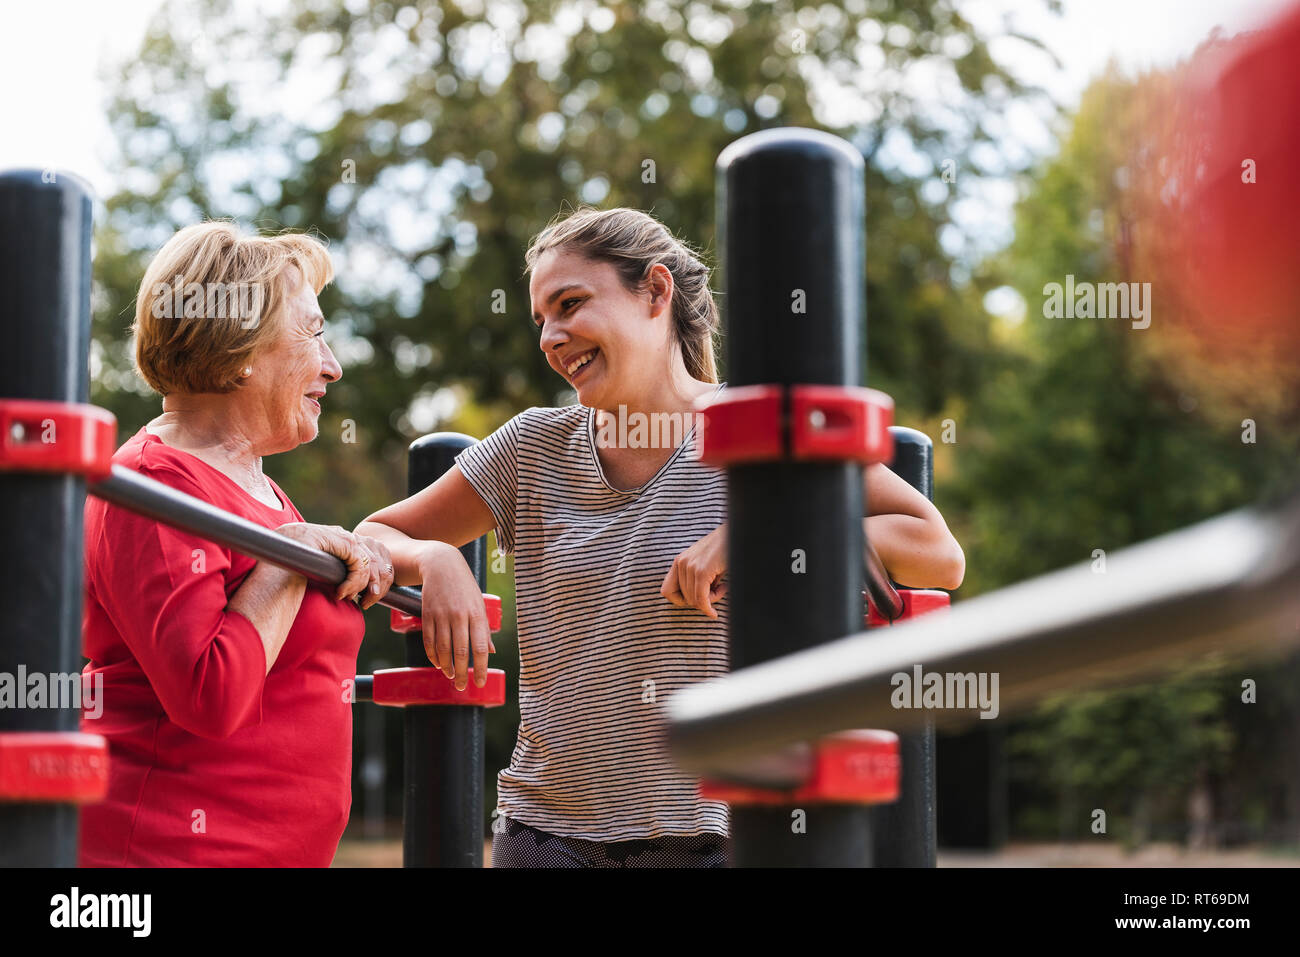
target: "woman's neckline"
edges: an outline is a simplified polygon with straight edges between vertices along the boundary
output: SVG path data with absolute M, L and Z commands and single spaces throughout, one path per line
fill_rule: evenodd
M 230 476 L 202 458 L 187 450 L 175 447 L 166 442 L 158 435 L 150 431 L 147 425 L 141 428 L 146 436 L 173 451 L 181 453 L 200 463 L 204 467 L 219 476 L 249 499 L 264 509 L 271 512 L 284 512 L 288 511 L 287 504 L 279 490 L 268 476 L 267 480 L 280 505 L 272 506 L 258 498 L 237 482 Z
M 638 495 L 653 485 L 678 459 L 692 442 L 696 431 L 696 422 L 693 415 L 691 427 L 683 436 L 682 441 L 654 474 L 642 484 L 632 488 L 624 489 L 614 486 L 609 479 L 601 462 L 595 440 L 596 408 L 588 407 L 586 411 L 586 431 L 589 450 L 599 478 L 606 488 L 615 493 L 622 495 Z M 726 382 L 719 382 L 710 396 L 716 396 L 725 386 Z

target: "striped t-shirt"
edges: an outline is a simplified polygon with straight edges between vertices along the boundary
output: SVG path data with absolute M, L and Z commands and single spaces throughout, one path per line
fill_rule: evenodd
M 520 663 L 520 727 L 509 767 L 498 774 L 498 814 L 557 835 L 604 842 L 727 831 L 727 805 L 698 798 L 698 780 L 678 770 L 668 754 L 663 737 L 664 701 L 680 688 L 727 672 L 726 598 L 714 603 L 720 620 L 714 621 L 695 608 L 677 608 L 660 595 L 660 587 L 675 557 L 725 521 L 725 475 L 695 460 L 693 429 L 655 476 L 637 490 L 620 491 L 606 480 L 595 451 L 595 411 L 583 406 L 528 409 L 456 458 L 460 468 L 495 516 L 499 548 L 514 553 Z

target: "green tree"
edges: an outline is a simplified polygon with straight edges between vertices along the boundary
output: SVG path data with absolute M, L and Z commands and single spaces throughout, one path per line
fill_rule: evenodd
M 1158 287 L 1151 327 L 1139 330 L 1123 319 L 1050 318 L 1044 307 L 1049 283 L 1149 281 L 1128 255 L 1142 197 L 1135 194 L 1135 168 L 1160 159 L 1146 154 L 1153 89 L 1164 90 L 1167 76 L 1127 78 L 1113 68 L 1089 86 L 1057 154 L 1035 170 L 1016 212 L 1014 242 L 985 272 L 1008 280 L 1028 304 L 1022 325 L 1006 331 L 1009 361 L 972 402 L 948 503 L 954 503 L 968 551 L 969 591 L 977 592 L 1075 563 L 1253 502 L 1293 482 L 1300 429 L 1278 396 L 1300 385 L 1284 379 L 1266 382 L 1270 400 L 1254 402 L 1237 389 L 1234 369 L 1189 379 L 1179 359 L 1187 346 Z M 1049 804 L 1028 803 L 1021 822 L 1039 833 L 1051 833 L 1050 802 L 1055 801 L 1060 833 L 1087 834 L 1087 812 L 1107 808 L 1116 832 L 1138 842 L 1158 823 L 1181 827 L 1190 790 L 1204 777 L 1224 779 L 1224 804 L 1244 806 L 1268 789 L 1270 776 L 1296 800 L 1297 780 L 1283 783 L 1255 757 L 1234 751 L 1247 729 L 1258 736 L 1265 725 L 1241 707 L 1241 679 L 1260 672 L 1220 661 L 1209 677 L 1199 668 L 1158 683 L 1120 692 L 1067 695 L 1042 707 L 1010 737 L 1015 773 Z M 1268 681 L 1275 719 L 1295 702 L 1284 682 Z M 1268 734 L 1280 751 L 1294 735 L 1295 710 Z M 1241 419 L 1258 416 L 1265 439 L 1243 443 Z

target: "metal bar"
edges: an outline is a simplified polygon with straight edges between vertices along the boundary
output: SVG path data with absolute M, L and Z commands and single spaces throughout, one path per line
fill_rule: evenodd
M 89 190 L 77 178 L 48 169 L 0 173 L 0 289 L 5 290 L 0 325 L 5 347 L 0 350 L 0 390 L 5 398 L 85 403 L 88 397 L 92 204 Z M 81 669 L 84 479 L 74 474 L 0 472 L 0 525 L 5 531 L 3 576 L 7 589 L 19 599 L 8 603 L 0 628 L 0 672 L 12 674 L 22 665 L 31 673 L 77 674 Z M 71 803 L 0 802 L 0 866 L 76 866 L 79 813 Z M 77 732 L 78 708 L 5 708 L 0 708 L 0 733 Z
M 203 537 L 247 555 L 293 571 L 319 584 L 336 586 L 346 579 L 348 566 L 338 557 L 303 544 L 120 465 L 113 465 L 111 476 L 88 486 L 88 492 L 104 500 L 158 521 Z M 411 587 L 394 586 L 379 600 L 380 604 L 419 617 L 422 607 L 420 593 Z
M 943 614 L 851 636 L 682 690 L 667 703 L 670 743 L 681 765 L 697 774 L 740 768 L 756 756 L 794 742 L 852 727 L 916 728 L 932 719 L 942 725 L 979 721 L 980 712 L 894 707 L 895 675 L 927 672 L 998 675 L 997 708 L 1005 713 L 1055 693 L 1145 677 L 1209 652 L 1283 652 L 1300 641 L 1300 496 L 1298 492 L 1278 508 L 1240 510 L 1114 553 L 1104 574 L 1086 562 L 966 601 Z

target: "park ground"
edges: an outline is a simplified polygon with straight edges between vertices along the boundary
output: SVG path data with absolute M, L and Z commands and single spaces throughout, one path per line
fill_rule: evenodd
M 1040 843 L 1010 844 L 997 851 L 941 850 L 938 856 L 938 867 L 1169 867 L 1173 868 L 1300 867 L 1300 848 L 1250 847 L 1219 851 L 1190 851 L 1173 844 L 1154 844 L 1129 852 L 1114 844 L 1084 843 Z M 364 841 L 360 840 L 345 840 L 341 843 L 332 867 L 399 867 L 401 863 L 401 840 Z M 491 843 L 485 842 L 484 856 L 485 866 L 491 866 Z

